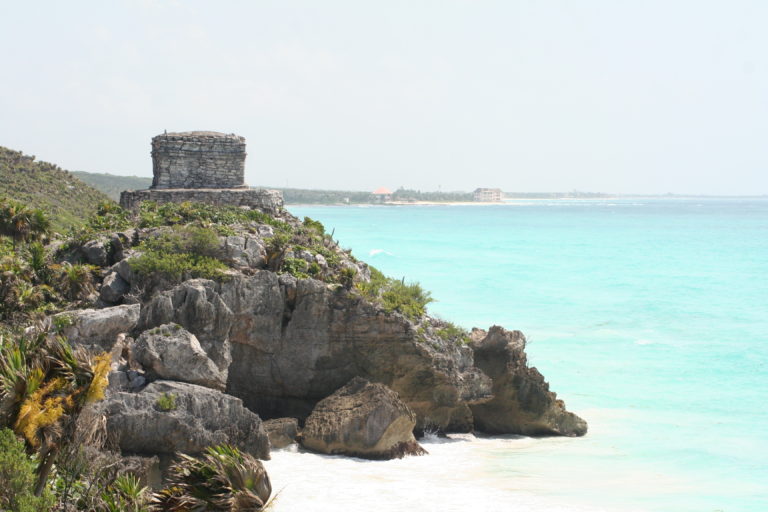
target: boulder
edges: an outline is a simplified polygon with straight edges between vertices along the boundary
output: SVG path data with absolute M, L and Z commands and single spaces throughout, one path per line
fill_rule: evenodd
M 264 426 L 269 438 L 271 447 L 274 449 L 284 448 L 296 442 L 299 434 L 298 420 L 295 418 L 278 418 L 264 421 Z
M 106 415 L 108 433 L 123 452 L 143 454 L 171 454 L 180 452 L 192 455 L 202 453 L 208 446 L 224 443 L 232 445 L 261 459 L 269 459 L 269 441 L 259 416 L 244 407 L 241 400 L 212 389 L 192 384 L 169 381 L 155 381 L 138 393 L 116 392 L 97 404 L 99 411 Z M 163 401 L 172 401 L 172 407 L 162 408 Z
M 100 299 L 106 303 L 115 304 L 121 301 L 124 295 L 130 291 L 130 284 L 123 279 L 118 272 L 114 271 L 109 273 L 104 279 L 100 291 Z
M 493 379 L 493 398 L 489 401 L 471 405 L 476 429 L 489 434 L 555 435 L 581 436 L 587 433 L 587 422 L 576 415 L 566 410 L 563 401 L 558 399 L 554 392 L 549 391 L 549 385 L 537 369 L 528 367 L 525 351 L 525 336 L 519 331 L 509 331 L 494 325 L 487 333 L 478 330 L 473 333 L 473 345 L 475 365 Z
M 252 236 L 245 235 L 243 236 L 232 236 L 222 237 L 222 249 L 223 257 L 232 265 L 239 268 L 264 268 L 266 265 L 266 252 L 265 247 L 260 239 Z
M 311 450 L 328 454 L 342 454 L 371 459 L 384 459 L 399 458 L 405 455 L 420 455 L 426 453 L 416 441 L 412 433 L 416 423 L 416 416 L 399 398 L 396 393 L 382 384 L 372 383 L 364 379 L 357 377 L 327 398 L 319 402 L 306 421 L 302 434 L 302 445 Z
M 108 262 L 108 240 L 104 239 L 97 239 L 95 240 L 91 240 L 85 243 L 80 249 L 80 253 L 87 263 L 101 267 L 107 266 Z
M 64 329 L 63 334 L 73 343 L 91 346 L 97 346 L 106 351 L 111 351 L 117 340 L 118 334 L 130 332 L 135 328 L 139 319 L 140 305 L 123 305 L 99 309 L 90 309 L 66 311 L 53 316 L 58 317 L 66 316 L 70 318 L 72 324 Z
M 134 345 L 132 354 L 135 360 L 139 362 L 152 377 L 191 383 L 224 391 L 226 386 L 227 372 L 219 369 L 202 348 L 197 338 L 188 331 L 177 324 L 166 324 L 146 331 L 139 336 Z

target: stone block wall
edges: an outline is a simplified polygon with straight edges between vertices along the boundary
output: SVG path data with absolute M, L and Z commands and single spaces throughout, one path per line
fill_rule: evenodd
M 237 189 L 151 189 L 132 191 L 125 191 L 121 192 L 120 204 L 125 210 L 137 211 L 142 201 L 154 201 L 158 203 L 164 203 L 171 202 L 175 203 L 190 202 L 203 203 L 220 206 L 229 205 L 257 209 L 272 215 L 281 215 L 284 203 L 282 195 L 279 191 L 263 189 L 239 188 Z
M 166 133 L 152 138 L 153 182 L 152 189 L 190 189 L 233 188 L 244 187 L 245 138 L 236 135 L 214 132 L 194 131 L 192 132 Z

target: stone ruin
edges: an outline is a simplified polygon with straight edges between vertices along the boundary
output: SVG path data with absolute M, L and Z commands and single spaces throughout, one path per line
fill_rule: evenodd
M 199 202 L 217 205 L 230 205 L 254 208 L 273 214 L 279 213 L 283 206 L 282 195 L 278 191 L 250 188 L 244 183 L 245 139 L 237 135 L 206 131 L 165 133 L 152 138 L 153 183 L 151 189 L 121 192 L 120 205 L 125 209 L 136 211 L 142 201 L 152 200 L 161 203 Z

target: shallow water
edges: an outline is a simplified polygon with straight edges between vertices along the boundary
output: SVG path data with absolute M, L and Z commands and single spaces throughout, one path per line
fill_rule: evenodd
M 276 489 L 284 488 L 275 510 L 455 510 L 768 511 L 768 413 L 765 408 L 768 369 L 768 200 L 584 200 L 580 201 L 542 201 L 483 206 L 292 207 L 293 214 L 319 219 L 353 253 L 394 277 L 420 281 L 437 299 L 429 311 L 466 327 L 500 324 L 527 333 L 531 363 L 539 368 L 571 410 L 589 420 L 590 434 L 580 439 L 480 438 L 464 436 L 452 442 L 426 441 L 430 455 L 382 463 L 278 451 L 268 467 Z

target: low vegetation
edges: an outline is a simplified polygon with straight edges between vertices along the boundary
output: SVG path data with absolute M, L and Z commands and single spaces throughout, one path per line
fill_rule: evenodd
M 374 267 L 369 267 L 371 272 L 371 281 L 357 283 L 357 288 L 367 299 L 380 304 L 389 312 L 398 312 L 409 318 L 414 320 L 426 314 L 426 306 L 433 301 L 430 292 L 426 291 L 417 283 L 405 283 L 404 279 L 398 280 L 387 277 Z
M 188 226 L 175 226 L 169 231 L 164 231 L 156 237 L 147 239 L 139 248 L 141 255 L 130 260 L 130 265 L 132 270 L 142 276 L 151 276 L 178 282 L 185 279 L 196 278 L 202 278 L 213 279 L 220 278 L 227 267 L 218 257 L 219 253 L 219 241 L 216 232 L 210 228 L 190 225 Z
M 51 220 L 51 226 L 54 231 L 62 232 L 73 226 L 81 226 L 96 208 L 98 204 L 110 200 L 106 195 L 81 181 L 70 173 L 52 164 L 35 160 L 35 156 L 30 156 L 0 146 L 0 195 L 20 202 L 32 209 L 41 209 Z
M 261 463 L 251 456 L 229 445 L 216 445 L 208 448 L 202 457 L 196 458 L 181 454 L 179 461 L 171 468 L 171 474 L 168 486 L 154 495 L 153 504 L 157 510 L 181 511 L 206 510 L 249 510 L 258 511 L 268 505 L 268 500 L 271 493 L 271 486 L 268 476 Z

